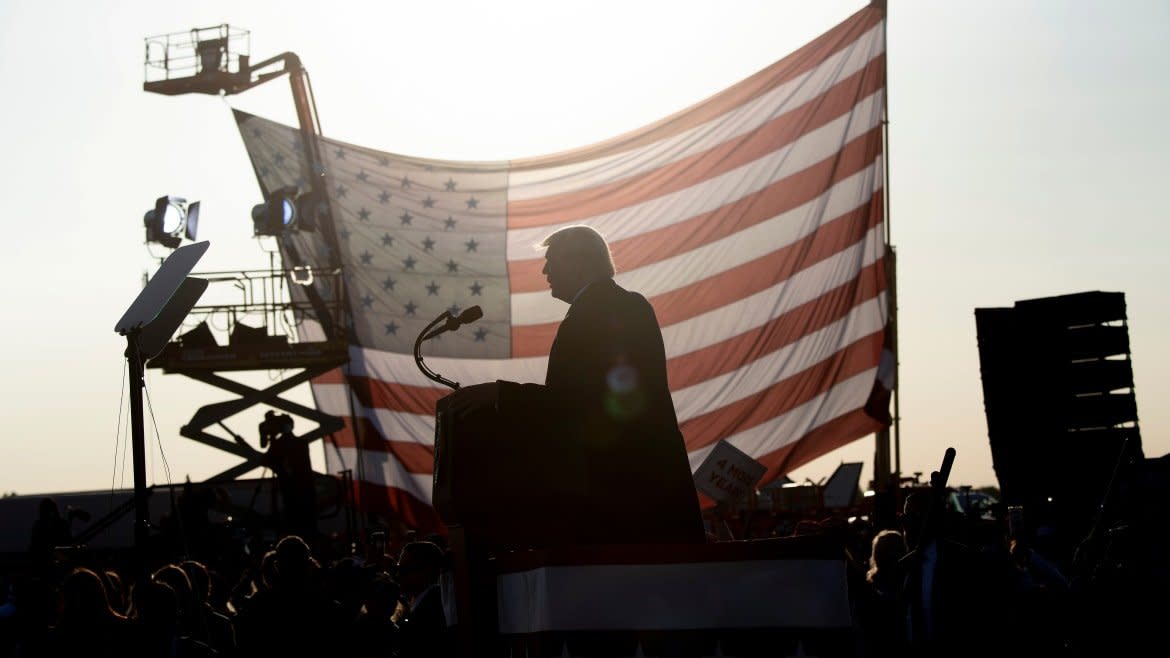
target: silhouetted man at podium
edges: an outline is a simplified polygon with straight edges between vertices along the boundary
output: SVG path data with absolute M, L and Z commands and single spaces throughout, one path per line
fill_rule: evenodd
M 574 441 L 582 444 L 588 500 L 584 509 L 575 511 L 580 519 L 579 541 L 590 543 L 702 543 L 704 536 L 697 496 L 668 384 L 663 339 L 652 305 L 640 294 L 622 289 L 613 280 L 615 270 L 608 244 L 595 229 L 579 225 L 557 230 L 541 243 L 546 249 L 544 270 L 554 298 L 571 304 L 552 345 L 544 385 L 499 382 L 467 387 L 456 392 L 453 403 L 457 412 L 485 404 L 522 405 L 544 415 L 550 441 Z

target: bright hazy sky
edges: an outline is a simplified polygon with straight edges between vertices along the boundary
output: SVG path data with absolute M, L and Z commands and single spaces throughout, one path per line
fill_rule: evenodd
M 425 157 L 500 160 L 580 147 L 644 125 L 711 95 L 781 58 L 864 6 L 863 0 L 727 2 L 238 2 L 2 0 L 0 4 L 0 216 L 6 248 L 0 266 L 3 291 L 0 491 L 26 494 L 132 486 L 124 416 L 124 341 L 112 328 L 157 265 L 143 244 L 142 215 L 161 194 L 203 201 L 200 237 L 212 244 L 196 272 L 266 268 L 267 256 L 251 235 L 250 210 L 260 196 L 229 106 L 294 125 L 295 115 L 285 77 L 234 97 L 160 96 L 142 91 L 144 37 L 227 23 L 250 31 L 254 62 L 291 50 L 309 70 L 325 135 L 369 147 Z M 986 433 L 973 309 L 1091 289 L 1126 293 L 1140 422 L 1146 456 L 1170 453 L 1170 377 L 1167 215 L 1161 196 L 1170 177 L 1170 5 L 1159 1 L 942 2 L 891 0 L 888 35 L 892 231 L 899 258 L 902 471 L 936 470 L 947 445 L 957 448 L 952 484 L 996 484 Z M 161 441 L 148 419 L 150 481 L 204 479 L 236 463 L 236 459 L 177 435 L 199 406 L 232 396 L 179 376 L 150 371 L 147 379 Z M 871 477 L 873 440 L 867 437 L 791 474 L 795 480 L 826 478 L 841 461 L 864 461 L 863 483 Z M 256 419 L 243 414 L 231 428 L 254 442 Z M 246 380 L 264 386 L 281 374 L 256 373 Z M 290 396 L 308 402 L 307 389 Z

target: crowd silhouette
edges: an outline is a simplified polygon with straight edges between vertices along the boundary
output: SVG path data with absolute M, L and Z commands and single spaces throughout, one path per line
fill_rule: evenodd
M 399 657 L 452 655 L 454 630 L 446 625 L 440 577 L 450 560 L 442 533 L 424 536 L 404 527 L 379 531 L 377 542 L 352 541 L 349 537 L 236 531 L 211 534 L 228 539 L 198 542 L 158 541 L 143 566 L 131 553 L 93 551 L 74 545 L 53 499 L 46 499 L 24 555 L 7 556 L 0 571 L 0 658 L 51 656 L 312 656 Z M 883 523 L 868 515 L 815 513 L 801 518 L 766 510 L 721 511 L 720 525 L 732 536 L 708 535 L 708 542 L 745 541 L 816 534 L 836 545 L 848 568 L 857 656 L 1075 656 L 1160 654 L 1160 623 L 1169 611 L 1170 566 L 1165 519 L 1157 500 L 1137 505 L 1067 550 L 1051 544 L 1046 527 L 1011 528 L 1003 506 L 968 513 L 947 504 L 930 488 L 906 489 L 895 516 Z
M 392 542 L 360 555 L 345 538 L 314 533 L 274 535 L 270 528 L 249 532 L 241 528 L 199 528 L 211 534 L 188 540 L 160 535 L 151 543 L 145 566 L 134 551 L 99 551 L 73 545 L 69 529 L 53 498 L 44 498 L 25 554 L 6 556 L 0 567 L 0 657 L 119 656 L 217 657 L 222 656 L 331 656 L 379 658 L 441 655 L 448 631 L 437 586 L 445 558 L 445 540 L 440 533 L 421 539 L 413 532 L 401 532 Z M 161 535 L 182 529 L 178 522 L 160 525 Z

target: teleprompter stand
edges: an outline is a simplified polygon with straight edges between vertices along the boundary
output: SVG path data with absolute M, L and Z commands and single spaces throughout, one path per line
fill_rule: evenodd
M 134 540 L 136 569 L 141 572 L 146 566 L 146 551 L 149 535 L 145 464 L 145 437 L 142 399 L 144 386 L 144 362 L 159 352 L 198 300 L 207 286 L 207 281 L 187 276 L 209 246 L 209 242 L 200 242 L 177 249 L 162 264 L 115 326 L 115 331 L 127 338 L 126 354 L 129 366 L 135 511 Z

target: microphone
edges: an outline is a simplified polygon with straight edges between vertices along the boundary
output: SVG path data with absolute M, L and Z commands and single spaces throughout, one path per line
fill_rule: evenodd
M 445 325 L 433 330 L 422 337 L 422 341 L 428 340 L 445 332 L 457 330 L 459 327 L 476 321 L 483 317 L 483 312 L 480 306 L 476 305 L 469 308 L 464 311 L 457 317 L 452 316 L 449 312 L 444 312 L 443 317 L 447 318 Z

